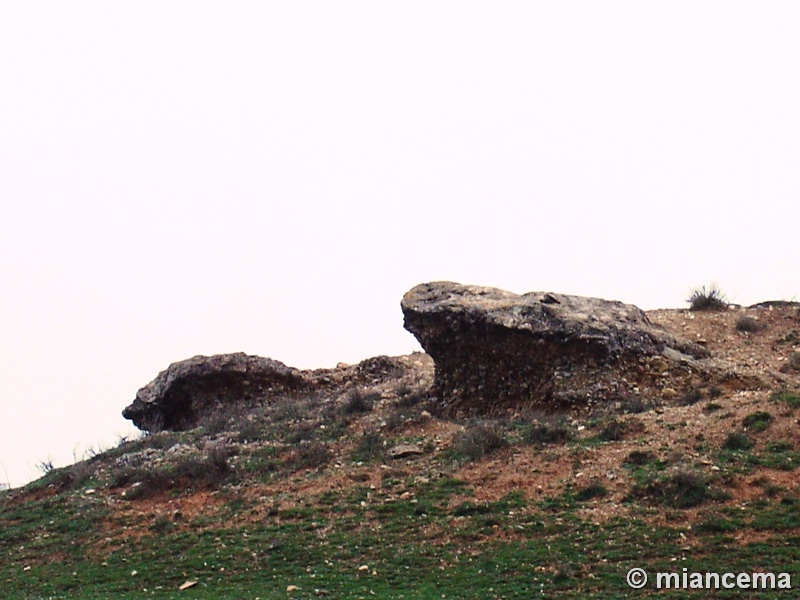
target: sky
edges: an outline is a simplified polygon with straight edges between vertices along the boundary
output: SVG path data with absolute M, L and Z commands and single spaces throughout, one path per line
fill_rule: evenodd
M 622 300 L 647 309 L 683 306 L 692 289 L 715 281 L 735 304 L 798 297 L 800 167 L 800 3 L 789 1 L 497 1 L 239 1 L 42 2 L 34 0 L 0 4 L 0 483 L 20 485 L 39 475 L 37 464 L 51 460 L 58 467 L 136 431 L 119 413 L 168 364 L 196 355 L 244 351 L 308 369 L 421 349 L 403 326 L 399 300 L 414 284 L 441 279 L 517 291 L 549 291 Z

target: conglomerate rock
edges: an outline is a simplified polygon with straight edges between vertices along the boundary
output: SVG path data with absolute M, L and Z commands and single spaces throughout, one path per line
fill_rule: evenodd
M 677 339 L 651 323 L 644 311 L 632 305 L 601 299 L 540 292 L 519 295 L 498 289 L 446 282 L 420 284 L 405 294 L 401 303 L 405 325 L 435 362 L 435 392 L 445 407 L 458 412 L 489 413 L 519 405 L 549 407 L 591 403 L 604 400 L 613 400 L 638 391 L 638 385 L 651 378 L 650 362 L 687 367 L 706 354 L 702 347 Z
M 388 396 L 396 389 L 427 389 L 432 379 L 432 364 L 429 358 L 421 353 L 403 357 L 376 356 L 352 365 L 341 364 L 333 369 L 302 370 L 289 367 L 276 360 L 240 353 L 209 356 L 198 356 L 172 364 L 152 381 L 139 390 L 133 402 L 123 410 L 123 415 L 141 429 L 149 432 L 186 430 L 201 424 L 206 416 L 217 411 L 223 415 L 242 407 L 246 409 L 317 394 L 329 399 L 342 398 L 355 389 Z
M 242 353 L 209 356 L 198 356 L 172 364 L 151 382 L 139 390 L 132 404 L 124 409 L 123 416 L 145 431 L 180 430 L 194 426 L 202 415 L 223 405 L 238 402 L 255 404 L 267 398 L 301 390 L 309 385 L 302 372 L 290 368 L 278 361 Z

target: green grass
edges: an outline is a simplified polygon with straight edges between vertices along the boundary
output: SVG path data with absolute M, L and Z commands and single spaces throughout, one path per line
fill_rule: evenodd
M 341 400 L 325 428 L 311 401 L 265 408 L 231 433 L 243 440 L 262 435 L 263 444 L 246 448 L 223 445 L 189 454 L 190 459 L 161 460 L 176 443 L 200 448 L 187 434 L 156 434 L 132 441 L 106 454 L 110 463 L 126 454 L 157 451 L 157 462 L 132 463 L 104 474 L 102 461 L 88 460 L 77 469 L 55 470 L 28 488 L 28 496 L 0 491 L 0 597 L 19 600 L 134 598 L 195 599 L 404 598 L 408 599 L 651 598 L 736 598 L 736 593 L 628 588 L 624 576 L 633 566 L 661 572 L 692 571 L 750 572 L 754 569 L 786 571 L 800 578 L 800 502 L 792 485 L 763 477 L 753 501 L 725 504 L 730 477 L 761 467 L 793 470 L 800 457 L 792 440 L 766 440 L 756 433 L 772 421 L 766 413 L 754 413 L 741 423 L 754 438 L 716 450 L 721 472 L 692 471 L 696 464 L 674 458 L 665 448 L 619 454 L 628 482 L 627 497 L 611 479 L 578 479 L 554 496 L 527 496 L 517 489 L 489 500 L 456 474 L 471 461 L 501 461 L 521 447 L 542 457 L 561 445 L 577 461 L 587 459 L 596 448 L 619 446 L 627 431 L 614 421 L 597 423 L 599 435 L 575 439 L 565 419 L 521 419 L 505 427 L 488 422 L 472 423 L 449 450 L 442 450 L 424 475 L 404 462 L 385 459 L 385 450 L 398 442 L 424 443 L 422 439 L 401 437 L 402 431 L 378 429 L 353 436 L 341 462 L 348 467 L 345 483 L 300 498 L 286 490 L 299 482 L 315 482 L 343 467 L 332 450 L 350 422 Z M 173 506 L 184 496 L 201 490 L 222 504 L 194 518 L 174 516 Z M 624 517 L 599 518 L 595 509 L 624 503 Z M 744 597 L 793 598 L 797 593 L 772 592 Z M 267 483 L 264 494 L 248 494 L 248 483 Z M 136 493 L 152 477 L 150 494 Z M 178 589 L 187 579 L 198 583 L 188 590 Z
M 101 498 L 72 492 L 25 503 L 5 502 L 0 509 L 0 577 L 4 598 L 198 598 L 315 598 L 326 592 L 332 598 L 612 598 L 633 597 L 624 582 L 625 573 L 635 565 L 652 572 L 676 570 L 675 556 L 686 558 L 677 565 L 697 570 L 750 571 L 758 566 L 797 573 L 800 566 L 800 546 L 784 533 L 800 527 L 800 513 L 794 499 L 769 500 L 723 514 L 710 507 L 689 552 L 680 535 L 688 530 L 681 524 L 653 527 L 641 518 L 616 519 L 599 525 L 579 516 L 578 508 L 568 502 L 556 507 L 528 501 L 518 492 L 495 502 L 474 501 L 468 485 L 451 478 L 444 478 L 415 486 L 405 479 L 386 492 L 365 487 L 315 496 L 299 508 L 267 511 L 234 495 L 225 511 L 201 522 L 144 528 L 136 538 L 107 537 L 107 528 L 116 518 Z M 706 597 L 701 593 L 672 594 L 663 590 L 645 589 L 634 596 L 655 598 Z M 760 531 L 759 543 L 727 544 L 729 535 Z M 413 500 L 389 500 L 401 489 L 413 489 Z M 198 580 L 197 586 L 183 592 L 177 589 L 186 580 Z M 768 597 L 789 598 L 793 595 L 770 592 Z M 290 584 L 300 589 L 287 594 Z
M 755 451 L 753 442 L 741 433 L 730 434 L 718 456 L 718 462 L 735 472 L 749 472 L 756 468 L 767 468 L 793 472 L 800 464 L 800 451 L 796 450 L 792 442 L 781 440 L 776 440 L 768 443 L 762 451 Z
M 773 421 L 773 417 L 770 413 L 763 411 L 758 411 L 748 415 L 743 419 L 742 424 L 745 429 L 755 432 L 761 432 L 766 430 Z
M 792 391 L 785 390 L 779 391 L 772 394 L 771 398 L 773 401 L 780 402 L 784 403 L 793 408 L 797 408 L 800 407 L 800 394 Z

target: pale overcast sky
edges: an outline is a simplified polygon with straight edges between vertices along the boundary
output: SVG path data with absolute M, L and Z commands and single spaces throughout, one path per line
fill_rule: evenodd
M 245 351 L 301 367 L 328 367 L 380 354 L 404 354 L 420 348 L 403 327 L 399 299 L 414 284 L 437 279 L 489 285 L 520 292 L 544 290 L 617 299 L 647 308 L 681 307 L 691 288 L 716 281 L 737 304 L 797 297 L 800 138 L 800 2 L 719 1 L 337 2 L 136 1 L 4 2 L 0 8 L 0 314 L 2 401 L 0 408 L 0 480 L 20 485 L 36 475 L 35 463 L 49 459 L 62 466 L 93 444 L 109 444 L 128 426 L 119 413 L 141 387 L 172 362 L 195 355 Z

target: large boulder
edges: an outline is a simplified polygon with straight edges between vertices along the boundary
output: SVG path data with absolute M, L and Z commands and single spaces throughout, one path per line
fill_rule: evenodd
M 537 405 L 544 408 L 617 399 L 631 393 L 639 393 L 639 386 L 652 382 L 667 364 L 685 368 L 706 353 L 700 346 L 678 340 L 650 322 L 645 313 L 635 306 L 615 301 L 542 292 L 533 292 L 520 295 L 498 289 L 447 282 L 420 284 L 405 294 L 401 302 L 405 327 L 414 335 L 435 363 L 434 392 L 446 408 L 461 413 L 490 413 L 515 407 Z
M 153 432 L 163 430 L 183 430 L 196 425 L 203 415 L 231 403 L 248 403 L 254 405 L 272 398 L 302 391 L 308 384 L 302 373 L 275 360 L 239 353 L 209 356 L 198 356 L 172 364 L 151 382 L 139 390 L 133 402 L 123 410 L 123 416 L 144 431 Z

